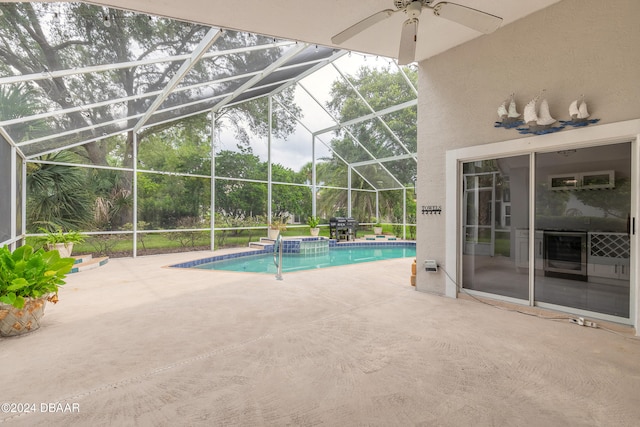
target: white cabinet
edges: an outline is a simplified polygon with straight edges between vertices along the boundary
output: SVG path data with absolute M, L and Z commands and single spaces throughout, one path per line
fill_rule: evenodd
M 529 230 L 520 229 L 516 231 L 516 268 L 528 268 L 529 264 Z M 543 231 L 535 231 L 535 269 L 543 269 Z
M 589 235 L 589 246 L 587 268 L 587 273 L 589 281 L 613 284 L 628 284 L 630 279 L 630 248 L 629 235 L 625 233 L 611 233 L 591 232 Z
M 606 189 L 615 188 L 615 174 L 613 170 L 607 170 L 603 171 L 598 171 L 549 175 L 548 180 L 549 189 L 554 190 Z
M 598 277 L 614 279 L 619 280 L 630 280 L 629 267 L 629 263 L 627 259 L 626 262 L 617 262 L 613 264 L 604 264 L 588 263 L 587 273 L 589 277 Z
M 524 230 L 518 230 L 516 237 L 516 268 L 528 268 L 529 259 L 528 254 L 529 254 L 528 235 L 528 231 Z

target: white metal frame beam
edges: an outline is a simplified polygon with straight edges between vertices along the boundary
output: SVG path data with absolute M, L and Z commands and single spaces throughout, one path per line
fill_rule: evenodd
M 402 110 L 417 105 L 417 99 L 409 101 L 389 107 L 374 113 L 371 113 L 361 117 L 343 122 L 334 126 L 328 127 L 317 131 L 317 133 L 322 133 L 334 131 L 344 126 L 348 126 L 353 125 L 378 117 L 378 118 L 394 112 Z
M 348 53 L 348 51 L 341 50 L 336 52 L 328 58 L 319 62 L 313 67 L 297 76 L 296 75 L 296 79 L 288 83 L 287 84 L 271 93 L 271 95 L 274 95 L 297 83 L 306 77 L 314 73 L 320 69 L 333 62 L 340 58 Z M 284 67 L 280 68 L 283 69 Z
M 219 110 L 241 94 L 246 90 L 252 87 L 262 79 L 272 73 L 285 63 L 308 47 L 308 44 L 299 44 L 286 53 L 264 69 L 258 74 L 235 90 L 232 94 L 226 97 L 212 108 L 211 110 L 215 112 Z
M 158 90 L 150 92 L 124 97 L 63 109 L 55 110 L 37 114 L 32 116 L 0 121 L 0 126 L 5 126 L 53 117 L 75 112 L 80 112 L 106 106 L 156 96 L 161 94 L 164 90 Z M 257 75 L 261 70 L 221 78 L 175 88 L 173 93 L 185 91 L 241 79 Z M 315 60 L 304 63 L 280 67 L 279 70 L 283 70 L 303 65 L 318 63 L 320 60 Z M 292 79 L 282 80 L 288 84 L 295 83 L 295 80 L 301 78 L 297 76 L 296 79 Z M 231 53 L 241 51 L 240 49 L 234 49 L 223 52 Z M 201 101 L 209 99 L 214 99 L 221 96 L 217 95 L 210 98 L 203 98 Z M 204 58 L 211 55 L 204 55 Z
M 84 67 L 79 69 L 68 69 L 21 75 L 4 77 L 0 78 L 0 85 L 5 84 L 10 84 L 54 78 L 64 77 L 72 75 L 109 71 L 126 68 L 131 68 L 146 65 L 151 65 L 160 63 L 173 62 L 188 60 L 193 54 L 184 54 L 180 55 L 170 56 L 165 57 L 144 59 L 140 60 Z M 295 42 L 287 41 L 259 45 L 246 47 L 212 52 L 205 55 L 201 58 L 206 59 L 233 54 L 278 47 L 294 46 Z M 212 30 L 217 29 L 213 26 Z

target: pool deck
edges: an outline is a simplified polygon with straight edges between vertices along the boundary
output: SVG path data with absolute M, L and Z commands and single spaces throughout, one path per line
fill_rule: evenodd
M 126 426 L 133 425 L 174 426 L 275 426 L 292 425 L 461 426 L 508 425 L 635 426 L 640 418 L 640 341 L 623 329 L 619 332 L 581 327 L 564 320 L 543 319 L 465 299 L 452 299 L 415 291 L 409 284 L 411 258 L 285 274 L 282 282 L 264 274 L 165 268 L 170 264 L 213 256 L 212 251 L 109 260 L 103 267 L 69 275 L 57 305 L 48 305 L 41 329 L 19 338 L 0 338 L 1 402 L 34 404 L 36 413 L 0 412 L 0 423 L 19 426 Z M 541 312 L 544 317 L 558 313 Z

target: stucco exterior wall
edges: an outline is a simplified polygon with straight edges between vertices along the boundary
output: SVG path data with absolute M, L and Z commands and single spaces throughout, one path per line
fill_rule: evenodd
M 443 210 L 442 215 L 422 215 L 419 208 L 423 205 L 445 205 L 445 152 L 451 149 L 529 137 L 512 130 L 494 127 L 499 104 L 515 92 L 519 112 L 527 101 L 545 89 L 552 116 L 561 120 L 569 120 L 568 105 L 584 93 L 592 117 L 602 119 L 598 125 L 640 118 L 640 2 L 636 0 L 615 0 L 603 3 L 595 0 L 565 0 L 504 27 L 493 34 L 481 37 L 419 64 L 418 146 L 417 219 L 417 257 L 418 263 L 417 290 L 445 294 L 445 272 L 427 273 L 421 267 L 425 259 L 436 259 L 447 271 L 456 267 L 444 265 L 445 242 L 455 236 L 445 236 L 445 217 L 456 213 Z

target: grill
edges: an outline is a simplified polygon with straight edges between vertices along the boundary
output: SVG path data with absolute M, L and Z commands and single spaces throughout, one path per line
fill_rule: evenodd
M 332 217 L 329 222 L 330 234 L 331 239 L 350 241 L 348 240 L 355 240 L 358 223 L 354 218 L 350 217 Z

